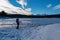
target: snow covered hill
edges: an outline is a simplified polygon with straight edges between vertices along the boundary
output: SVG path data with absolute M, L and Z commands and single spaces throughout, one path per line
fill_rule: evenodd
M 52 20 L 52 19 L 48 19 L 50 21 L 48 25 L 47 21 L 43 22 L 42 26 L 41 23 L 39 23 L 36 21 L 37 19 L 35 20 L 36 21 L 36 25 L 33 25 L 34 24 L 34 21 L 33 21 L 34 19 L 28 19 L 27 22 L 26 19 L 20 19 L 20 20 L 24 20 L 24 22 L 22 21 L 23 24 L 25 22 L 25 24 L 28 24 L 29 23 L 29 25 L 21 25 L 20 28 L 18 30 L 16 29 L 16 25 L 14 25 L 13 26 L 11 25 L 11 26 L 4 27 L 2 25 L 0 25 L 0 40 L 60 40 L 60 23 L 59 23 L 59 20 L 57 19 L 56 20 L 54 19 Z M 39 19 L 39 22 L 42 22 L 43 20 L 42 19 Z M 4 19 L 5 21 L 4 21 L 4 25 L 6 21 L 6 19 Z M 3 20 L 0 20 L 1 23 L 0 24 L 2 23 L 3 24 L 2 22 Z M 7 19 L 11 21 L 12 19 Z M 15 23 L 15 21 L 12 22 L 12 23 Z M 30 24 L 31 22 L 33 22 L 32 24 Z M 32 20 L 32 21 L 29 21 L 29 20 Z M 46 25 L 44 23 L 47 23 Z M 44 19 L 47 20 L 47 19 Z M 51 24 L 51 23 L 53 23 Z M 25 26 L 23 27 L 23 26 Z M 14 19 L 15 20 L 15 19 Z M 54 20 L 54 21 L 53 20 Z M 29 22 L 28 21 L 29 21 Z M 52 21 L 53 21 L 53 22 Z M 10 22 L 11 23 L 11 22 Z M 38 25 L 39 24 L 39 25 Z

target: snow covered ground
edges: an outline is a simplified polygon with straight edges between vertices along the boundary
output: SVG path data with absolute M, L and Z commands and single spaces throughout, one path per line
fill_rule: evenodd
M 17 19 L 0 19 L 0 40 L 60 40 L 60 18 L 45 18 L 41 19 L 43 18 L 39 19 L 38 18 L 36 19 L 30 19 L 26 18 L 28 19 L 24 18 L 26 19 L 22 18 L 20 20 L 21 22 L 20 27 L 17 31 L 16 27 L 16 23 L 15 20 Z

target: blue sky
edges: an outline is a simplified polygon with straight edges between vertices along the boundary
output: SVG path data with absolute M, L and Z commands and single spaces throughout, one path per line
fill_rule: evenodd
M 24 8 L 31 8 L 32 10 L 32 14 L 59 14 L 60 12 L 60 0 L 24 0 L 27 2 L 27 6 Z M 17 0 L 9 0 L 9 2 L 15 6 L 20 7 L 22 6 L 20 4 L 15 1 Z

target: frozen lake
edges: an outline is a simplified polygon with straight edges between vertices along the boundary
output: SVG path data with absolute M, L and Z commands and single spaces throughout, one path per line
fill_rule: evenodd
M 27 26 L 32 26 L 30 27 L 37 26 L 48 25 L 49 24 L 60 23 L 60 18 L 19 18 L 20 26 L 24 26 L 22 27 Z M 15 27 L 16 25 L 16 18 L 3 18 L 5 19 L 0 19 L 0 27 L 3 27 L 1 26 L 6 27 L 11 26 Z

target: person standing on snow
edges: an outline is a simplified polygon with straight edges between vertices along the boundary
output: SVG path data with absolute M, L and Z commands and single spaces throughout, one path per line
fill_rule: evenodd
M 16 21 L 17 25 L 16 29 L 19 29 L 19 19 L 17 17 Z

